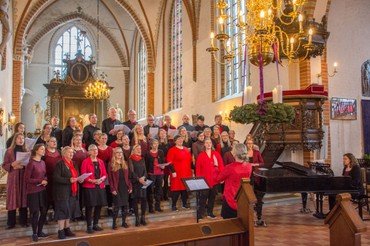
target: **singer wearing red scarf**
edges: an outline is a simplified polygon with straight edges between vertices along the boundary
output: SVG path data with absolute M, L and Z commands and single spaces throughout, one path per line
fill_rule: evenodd
M 72 147 L 67 146 L 62 149 L 62 160 L 57 163 L 53 175 L 53 197 L 55 204 L 55 218 L 58 222 L 58 239 L 64 239 L 67 237 L 72 237 L 76 235 L 70 230 L 70 219 L 76 218 L 81 216 L 80 211 L 78 192 L 78 187 L 77 178 L 79 174 L 77 166 L 72 162 L 73 154 L 74 152 Z

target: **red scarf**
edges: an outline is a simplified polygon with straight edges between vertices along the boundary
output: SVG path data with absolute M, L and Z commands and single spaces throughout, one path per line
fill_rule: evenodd
M 130 159 L 134 160 L 135 161 L 139 161 L 143 158 L 142 157 L 141 155 L 133 154 L 131 156 L 130 154 Z
M 74 166 L 72 161 L 69 161 L 64 158 L 63 157 L 63 161 L 64 161 L 66 165 L 69 169 L 71 173 L 72 178 L 76 178 L 78 177 L 78 173 Z M 77 195 L 78 186 L 77 182 L 71 184 L 72 195 L 75 196 Z

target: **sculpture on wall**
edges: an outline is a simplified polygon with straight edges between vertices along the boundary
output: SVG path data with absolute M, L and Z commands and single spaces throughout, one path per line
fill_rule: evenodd
M 116 103 L 116 107 L 115 107 L 117 111 L 117 118 L 119 121 L 123 121 L 124 119 L 124 117 L 123 110 L 120 108 L 118 103 Z
M 5 50 L 7 42 L 9 41 L 11 36 L 11 32 L 10 28 L 8 12 L 9 0 L 0 0 L 0 21 L 2 26 L 3 32 L 3 34 L 0 45 L 0 56 L 3 57 L 3 54 Z
M 370 97 L 370 59 L 368 60 L 362 64 L 361 69 L 361 73 L 362 91 L 362 95 L 368 97 Z
M 34 105 L 31 110 L 32 112 L 35 116 L 35 127 L 36 131 L 40 131 L 42 128 L 42 126 L 44 118 L 44 109 L 41 107 L 39 102 L 37 101 Z

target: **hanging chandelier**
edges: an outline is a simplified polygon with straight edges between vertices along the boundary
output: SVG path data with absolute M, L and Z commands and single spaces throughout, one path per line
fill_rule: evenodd
M 105 81 L 106 76 L 103 72 L 101 75 L 102 79 L 97 78 L 95 82 L 89 84 L 85 89 L 85 97 L 89 99 L 104 100 L 108 99 L 110 96 L 110 89 L 109 84 Z
M 324 30 L 324 26 L 317 23 L 313 20 L 306 19 L 302 9 L 306 1 L 304 0 L 250 0 L 243 6 L 239 0 L 237 4 L 238 10 L 238 17 L 235 21 L 227 14 L 228 4 L 223 0 L 219 0 L 216 5 L 219 14 L 217 18 L 217 33 L 211 32 L 210 36 L 211 42 L 211 46 L 207 50 L 217 62 L 224 65 L 230 63 L 235 56 L 246 56 L 247 51 L 250 63 L 257 66 L 270 64 L 274 59 L 280 61 L 281 58 L 287 58 L 290 62 L 298 58 L 305 59 L 311 56 L 317 56 L 322 52 L 328 33 Z M 238 31 L 233 36 L 229 36 L 226 29 L 228 25 L 236 25 Z M 319 33 L 317 42 L 313 42 L 313 37 L 316 32 Z M 245 55 L 241 54 L 244 48 Z

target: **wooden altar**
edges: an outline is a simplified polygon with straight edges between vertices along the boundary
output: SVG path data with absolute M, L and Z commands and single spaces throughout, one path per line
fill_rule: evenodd
M 94 69 L 95 61 L 92 60 L 86 61 L 80 51 L 78 51 L 75 59 L 71 60 L 68 57 L 62 61 L 66 64 L 66 71 L 61 79 L 59 72 L 55 72 L 55 78 L 52 79 L 49 84 L 44 84 L 48 91 L 47 109 L 46 116 L 48 121 L 54 114 L 60 118 L 60 127 L 64 127 L 69 116 L 75 117 L 81 128 L 88 119 L 88 115 L 91 113 L 95 113 L 98 117 L 98 126 L 101 122 L 106 117 L 109 106 L 109 100 L 101 100 L 89 99 L 85 97 L 85 89 L 88 84 L 92 83 L 96 80 L 97 76 Z M 111 86 L 110 89 L 114 89 Z

